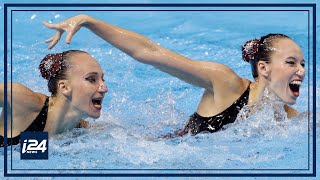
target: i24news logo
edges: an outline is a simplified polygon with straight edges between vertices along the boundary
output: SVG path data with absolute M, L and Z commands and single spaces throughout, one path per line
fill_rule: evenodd
M 21 152 L 21 159 L 48 159 L 48 133 L 46 132 L 24 132 L 20 134 Z
M 33 153 L 37 154 L 39 150 L 40 151 L 43 153 L 47 150 L 46 143 L 47 145 L 47 140 L 43 140 L 39 143 L 38 144 L 38 140 L 34 139 L 26 139 L 28 140 L 24 140 L 22 149 L 22 153 Z

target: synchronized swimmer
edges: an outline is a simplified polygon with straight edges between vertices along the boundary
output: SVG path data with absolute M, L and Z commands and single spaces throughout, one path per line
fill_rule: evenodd
M 103 72 L 98 62 L 86 52 L 77 50 L 71 50 L 60 53 L 54 54 L 49 54 L 44 57 L 39 66 L 42 77 L 48 81 L 48 89 L 52 96 L 49 97 L 41 93 L 35 92 L 23 85 L 18 83 L 12 83 L 12 88 L 8 82 L 8 97 L 13 97 L 12 101 L 4 102 L 4 84 L 0 83 L 0 104 L 2 108 L 5 102 L 8 108 L 8 118 L 13 120 L 8 122 L 8 126 L 13 128 L 7 128 L 7 145 L 18 144 L 20 140 L 20 133 L 25 131 L 38 132 L 46 131 L 50 135 L 58 134 L 72 129 L 76 127 L 86 127 L 89 123 L 82 119 L 88 117 L 99 118 L 101 113 L 103 99 L 107 89 L 103 79 Z M 1 115 L 0 134 L 0 147 L 4 146 L 4 112 L 2 111 Z M 15 107 L 12 111 L 12 117 L 10 117 L 11 113 L 10 107 Z
M 247 79 L 239 77 L 235 72 L 225 65 L 214 62 L 199 61 L 193 60 L 164 48 L 145 37 L 139 34 L 99 20 L 87 15 L 78 15 L 57 24 L 43 23 L 46 27 L 57 30 L 56 34 L 45 42 L 50 43 L 48 48 L 51 49 L 60 40 L 62 33 L 67 32 L 66 43 L 70 43 L 73 36 L 81 27 L 87 28 L 104 40 L 133 58 L 142 63 L 151 65 L 160 70 L 193 85 L 203 88 L 205 90 L 195 113 L 190 116 L 185 128 L 168 137 L 180 136 L 190 132 L 194 135 L 201 132 L 215 132 L 222 128 L 225 124 L 231 123 L 235 121 L 240 110 L 246 105 L 251 105 L 260 101 L 264 94 L 266 88 L 268 90 L 269 95 L 277 97 L 283 104 L 283 108 L 287 113 L 289 118 L 299 115 L 298 111 L 289 106 L 295 104 L 300 94 L 299 90 L 305 76 L 305 71 L 304 66 L 305 62 L 301 48 L 292 39 L 285 35 L 281 34 L 268 34 L 258 39 L 253 39 L 246 42 L 242 47 L 242 56 L 243 60 L 251 64 L 254 81 L 251 82 Z
M 56 24 L 42 23 L 47 27 L 58 31 L 55 35 L 46 41 L 49 45 L 49 49 L 53 48 L 60 39 L 63 33 L 67 31 L 66 43 L 70 43 L 74 34 L 83 27 L 90 29 L 93 33 L 139 62 L 150 65 L 166 73 L 205 90 L 203 94 L 197 109 L 190 117 L 184 128 L 163 137 L 173 137 L 182 136 L 188 133 L 195 135 L 201 132 L 215 132 L 219 130 L 225 125 L 235 121 L 241 109 L 247 105 L 252 105 L 258 102 L 263 98 L 266 88 L 270 96 L 274 96 L 283 103 L 283 107 L 289 118 L 296 116 L 300 113 L 292 108 L 300 94 L 299 90 L 305 76 L 304 59 L 301 48 L 288 36 L 281 34 L 269 34 L 257 39 L 248 40 L 242 47 L 242 59 L 251 64 L 254 81 L 240 77 L 228 66 L 214 62 L 193 60 L 160 46 L 149 39 L 139 34 L 102 21 L 87 15 L 79 15 Z M 107 89 L 103 76 L 103 71 L 97 61 L 84 51 L 72 50 L 56 54 L 48 54 L 41 62 L 39 66 L 42 77 L 48 80 L 48 87 L 51 97 L 33 91 L 23 85 L 14 82 L 10 88 L 9 84 L 8 96 L 13 97 L 12 101 L 4 102 L 4 84 L 0 83 L 0 103 L 1 107 L 6 103 L 15 108 L 12 115 L 12 131 L 8 128 L 8 145 L 19 143 L 19 133 L 25 131 L 46 131 L 51 135 L 61 133 L 79 126 L 86 126 L 87 122 L 82 119 L 88 117 L 99 118 L 101 113 L 103 99 Z M 2 110 L 0 122 L 0 145 L 3 146 L 4 120 L 4 114 Z M 11 122 L 8 120 L 8 127 L 11 127 Z M 10 115 L 11 111 L 6 113 Z

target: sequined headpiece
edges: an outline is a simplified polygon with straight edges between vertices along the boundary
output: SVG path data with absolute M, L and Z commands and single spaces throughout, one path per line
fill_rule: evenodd
M 44 57 L 41 62 L 39 66 L 39 69 L 41 73 L 42 77 L 48 80 L 52 79 L 51 78 L 56 76 L 59 71 L 60 71 L 63 64 L 63 53 L 59 53 L 55 54 L 49 54 Z
M 252 39 L 254 40 L 250 40 L 245 43 L 242 48 L 243 48 L 242 53 L 242 57 L 244 61 L 251 62 L 249 61 L 254 60 L 255 56 L 258 51 L 259 45 L 259 41 L 261 40 L 257 39 Z

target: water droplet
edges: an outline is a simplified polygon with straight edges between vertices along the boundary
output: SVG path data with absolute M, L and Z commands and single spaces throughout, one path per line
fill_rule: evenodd
M 36 16 L 36 14 L 33 14 L 30 19 L 33 20 Z

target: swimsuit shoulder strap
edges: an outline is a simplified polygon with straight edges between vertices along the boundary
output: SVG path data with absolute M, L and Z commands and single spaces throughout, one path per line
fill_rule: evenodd
M 44 130 L 46 123 L 48 111 L 49 101 L 49 97 L 46 97 L 46 100 L 43 107 L 38 115 L 35 119 L 31 124 L 25 131 L 40 132 Z
M 32 132 L 41 132 L 44 130 L 46 123 L 47 118 L 49 101 L 49 97 L 46 97 L 46 100 L 43 107 L 40 112 L 36 118 L 31 124 L 25 131 Z M 7 138 L 7 144 L 8 146 L 13 145 L 19 144 L 20 140 L 20 135 L 17 136 L 12 138 Z M 4 145 L 4 137 L 0 135 L 0 147 L 3 147 Z

